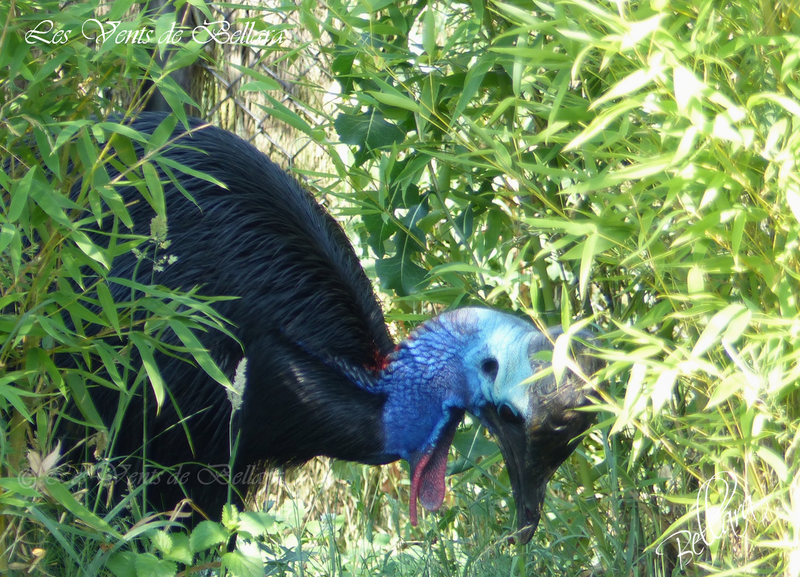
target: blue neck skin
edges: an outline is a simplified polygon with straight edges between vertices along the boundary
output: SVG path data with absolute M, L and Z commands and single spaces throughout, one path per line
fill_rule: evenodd
M 419 327 L 389 358 L 389 365 L 371 384 L 370 389 L 387 395 L 383 413 L 384 437 L 383 463 L 398 457 L 407 460 L 426 452 L 437 444 L 444 430 L 451 431 L 465 410 L 479 417 L 484 406 L 490 403 L 496 406 L 505 405 L 522 418 L 529 417 L 529 390 L 532 371 L 529 346 L 536 335 L 542 337 L 532 324 L 511 315 L 483 308 L 467 307 L 445 313 Z
M 475 398 L 479 391 L 470 391 L 458 353 L 463 345 L 458 336 L 454 335 L 439 325 L 433 330 L 421 330 L 403 343 L 390 359 L 390 364 L 383 372 L 375 390 L 388 394 L 384 409 L 385 453 L 409 460 L 412 454 L 421 452 L 435 444 L 449 420 L 453 409 L 462 411 L 475 404 Z

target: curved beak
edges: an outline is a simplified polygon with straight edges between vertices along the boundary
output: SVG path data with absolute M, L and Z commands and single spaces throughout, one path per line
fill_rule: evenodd
M 534 337 L 529 347 L 533 379 L 526 383 L 529 414 L 516 420 L 501 417 L 495 405 L 486 405 L 481 412 L 481 421 L 498 440 L 508 471 L 516 507 L 518 530 L 516 539 L 523 544 L 530 541 L 539 522 L 548 481 L 556 470 L 569 456 L 580 441 L 579 436 L 589 428 L 595 416 L 591 413 L 573 410 L 591 403 L 583 379 L 569 370 L 557 384 L 553 373 L 539 377 L 535 375 L 548 365 L 533 358 L 541 351 L 553 348 L 551 340 L 561 333 L 560 328 L 551 329 L 550 339 L 541 334 Z M 576 342 L 573 346 L 573 357 L 585 375 L 590 376 L 600 368 L 601 361 L 585 354 L 586 349 Z M 582 340 L 591 342 L 592 336 L 587 331 L 576 335 Z

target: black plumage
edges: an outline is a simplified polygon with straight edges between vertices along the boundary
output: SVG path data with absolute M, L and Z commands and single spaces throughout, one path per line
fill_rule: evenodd
M 199 287 L 199 295 L 238 297 L 213 304 L 216 310 L 230 321 L 233 338 L 220 331 L 194 331 L 215 362 L 230 380 L 246 358 L 246 383 L 240 408 L 232 413 L 227 390 L 199 368 L 176 356 L 159 353 L 156 357 L 169 397 L 158 412 L 147 385 L 140 383 L 135 395 L 123 396 L 128 405 L 111 454 L 123 470 L 138 472 L 145 461 L 173 468 L 149 487 L 148 499 L 155 509 L 170 510 L 186 494 L 208 515 L 216 518 L 228 496 L 227 472 L 234 478 L 234 502 L 244 495 L 266 465 L 298 465 L 317 455 L 374 464 L 406 459 L 411 467 L 411 521 L 416 524 L 417 498 L 428 510 L 437 510 L 444 498 L 447 453 L 455 430 L 465 411 L 473 412 L 499 439 L 510 470 L 522 540 L 528 540 L 538 522 L 547 479 L 576 446 L 575 438 L 589 427 L 589 414 L 571 410 L 587 403 L 580 378 L 571 373 L 557 385 L 552 374 L 534 374 L 544 363 L 537 359 L 561 331 L 545 336 L 526 321 L 504 313 L 470 307 L 448 312 L 426 323 L 395 347 L 370 284 L 343 230 L 305 190 L 253 146 L 227 132 L 192 119 L 188 130 L 179 125 L 172 134 L 175 141 L 161 157 L 207 175 L 215 182 L 172 168 L 179 187 L 162 172 L 168 227 L 166 253 L 178 259 L 162 268 L 129 252 L 114 259 L 109 277 L 128 278 L 188 290 Z M 117 189 L 128 205 L 136 234 L 148 236 L 154 212 L 134 185 Z M 98 386 L 91 395 L 105 422 L 111 424 L 119 404 L 119 392 Z M 166 116 L 146 113 L 130 124 L 143 135 L 152 134 Z M 110 280 L 111 291 L 118 301 L 129 299 L 130 289 Z M 581 353 L 577 361 L 588 375 L 598 368 L 591 358 Z M 110 222 L 107 218 L 93 236 L 100 243 Z M 226 471 L 234 439 L 237 443 L 232 471 Z M 178 337 L 167 330 L 162 340 L 179 346 Z M 190 202 L 181 189 L 191 192 Z
M 215 331 L 198 335 L 219 366 L 230 378 L 247 351 L 248 373 L 269 376 L 269 386 L 246 387 L 241 412 L 235 420 L 241 431 L 237 460 L 241 471 L 266 461 L 278 465 L 296 465 L 320 455 L 355 461 L 380 452 L 382 395 L 371 394 L 353 384 L 336 366 L 347 364 L 375 372 L 394 347 L 369 281 L 340 226 L 298 183 L 247 142 L 227 132 L 192 119 L 191 132 L 164 155 L 223 182 L 227 189 L 176 170 L 185 189 L 191 191 L 194 204 L 168 183 L 165 192 L 170 244 L 166 252 L 178 259 L 154 274 L 152 259 L 137 260 L 131 252 L 115 258 L 109 277 L 146 279 L 174 288 L 201 287 L 200 294 L 241 297 L 214 305 L 232 324 L 231 331 L 239 342 Z M 147 460 L 164 465 L 197 462 L 223 470 L 229 461 L 229 404 L 225 389 L 204 372 L 179 359 L 158 354 L 157 359 L 164 382 L 178 402 L 190 435 L 176 424 L 180 418 L 169 399 L 156 417 L 153 398 L 149 402 Z M 117 455 L 140 456 L 143 431 L 141 394 L 132 399 L 114 449 Z M 211 484 L 188 483 L 186 489 L 209 514 L 218 515 L 228 493 L 221 477 Z M 118 189 L 129 207 L 136 234 L 148 235 L 154 212 L 133 187 Z M 181 498 L 180 488 L 165 477 L 154 483 L 150 491 L 159 506 L 169 509 Z M 105 421 L 110 424 L 117 407 L 116 392 L 97 388 L 93 397 Z M 133 123 L 134 129 L 149 135 L 165 116 L 149 113 Z M 109 283 L 115 298 L 122 302 L 130 296 L 129 288 Z M 212 477 L 193 466 L 182 466 L 189 480 Z M 120 470 L 139 471 L 130 459 Z M 166 335 L 167 343 L 180 344 L 175 335 Z

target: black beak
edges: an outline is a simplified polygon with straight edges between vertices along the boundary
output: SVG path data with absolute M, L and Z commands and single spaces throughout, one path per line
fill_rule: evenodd
M 530 541 L 539 522 L 548 481 L 556 470 L 571 454 L 579 442 L 578 437 L 589 428 L 594 417 L 592 413 L 574 409 L 590 404 L 583 379 L 569 372 L 557 385 L 553 374 L 532 380 L 528 386 L 529 416 L 524 418 L 492 405 L 485 406 L 480 414 L 482 422 L 498 440 L 508 471 L 516 507 L 518 531 L 514 538 L 524 544 Z M 579 353 L 573 355 L 584 373 L 590 376 L 602 365 L 597 359 Z M 530 356 L 552 347 L 550 340 L 542 335 L 533 338 L 529 350 Z M 531 359 L 532 370 L 535 375 L 545 363 Z M 591 334 L 578 334 L 584 340 L 591 341 Z M 560 330 L 555 328 L 554 335 L 560 334 Z
M 530 541 L 539 522 L 547 484 L 550 475 L 543 475 L 544 471 L 528 465 L 527 452 L 528 443 L 524 422 L 510 423 L 502 419 L 493 405 L 488 405 L 481 414 L 484 424 L 499 442 L 501 452 L 507 467 L 516 506 L 518 532 L 515 539 L 524 544 Z

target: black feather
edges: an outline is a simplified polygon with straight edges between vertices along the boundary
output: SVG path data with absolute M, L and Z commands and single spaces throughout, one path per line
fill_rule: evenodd
M 238 342 L 217 331 L 197 335 L 231 381 L 241 359 L 247 356 L 247 384 L 234 429 L 240 433 L 235 469 L 241 491 L 265 463 L 294 466 L 318 455 L 370 462 L 380 458 L 383 441 L 381 414 L 385 398 L 353 383 L 377 372 L 394 347 L 369 281 L 341 227 L 297 182 L 250 144 L 226 131 L 192 120 L 193 131 L 162 155 L 225 183 L 226 189 L 174 170 L 184 188 L 192 194 L 194 204 L 164 177 L 171 254 L 178 260 L 155 274 L 149 261 L 138 263 L 137 279 L 149 279 L 152 273 L 157 284 L 187 290 L 199 285 L 201 295 L 241 297 L 213 305 L 231 323 Z M 167 466 L 195 463 L 180 469 L 186 492 L 211 516 L 218 516 L 227 496 L 227 486 L 208 472 L 205 467 L 228 464 L 230 403 L 224 388 L 199 369 L 178 358 L 158 354 L 157 359 L 165 384 L 186 420 L 194 452 L 173 404 L 167 401 L 157 416 L 152 399 L 145 410 L 140 394 L 130 403 L 114 451 L 116 455 L 141 455 L 144 412 L 147 416 L 147 460 Z M 133 186 L 119 190 L 130 208 L 136 234 L 148 235 L 153 212 Z M 184 495 L 174 482 L 154 484 L 149 496 L 156 507 L 171 508 Z M 93 396 L 107 424 L 117 409 L 117 393 L 103 388 Z M 110 277 L 133 278 L 137 258 L 128 253 L 115 259 Z M 147 113 L 130 124 L 139 132 L 152 133 L 165 116 Z M 126 301 L 130 289 L 111 284 L 115 298 Z M 179 345 L 176 336 L 167 334 L 164 339 Z M 174 135 L 185 133 L 179 125 Z

